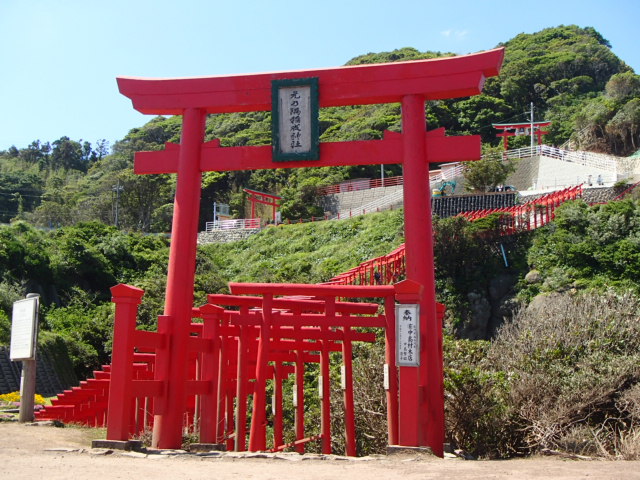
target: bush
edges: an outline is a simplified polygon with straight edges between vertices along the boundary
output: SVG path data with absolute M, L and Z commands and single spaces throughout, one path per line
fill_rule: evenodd
M 76 375 L 81 378 L 86 378 L 92 370 L 104 363 L 108 363 L 111 350 L 113 329 L 113 305 L 109 303 L 97 304 L 93 298 L 78 289 L 69 306 L 52 308 L 45 314 L 45 325 L 51 331 L 55 332 L 67 341 L 70 355 Z
M 453 445 L 466 451 L 476 457 L 499 458 L 508 457 L 521 452 L 521 436 L 514 429 L 513 410 L 509 402 L 509 384 L 507 375 L 502 371 L 493 369 L 486 358 L 490 343 L 486 341 L 455 340 L 451 338 L 445 338 L 444 346 L 445 366 L 445 413 L 447 438 Z
M 618 294 L 611 292 L 599 294 L 593 292 L 579 295 L 556 294 L 544 300 L 538 299 L 517 315 L 513 322 L 502 327 L 492 343 L 448 339 L 445 343 L 445 379 L 447 422 L 447 436 L 457 446 L 479 457 L 498 458 L 532 453 L 545 449 L 560 450 L 572 453 L 612 457 L 637 458 L 640 453 L 640 432 L 637 428 L 640 416 L 640 298 L 632 293 Z
M 637 280 L 640 268 L 640 204 L 631 198 L 602 205 L 589 206 L 580 200 L 565 203 L 556 210 L 554 223 L 536 232 L 534 242 L 528 254 L 528 263 L 541 272 L 544 280 L 540 290 L 548 292 L 560 289 L 596 287 L 600 289 L 605 285 L 614 286 L 622 290 L 631 289 L 639 291 Z
M 510 429 L 521 431 L 524 452 L 529 453 L 543 448 L 570 449 L 572 445 L 582 445 L 577 453 L 589 452 L 614 455 L 623 438 L 628 439 L 633 426 L 639 419 L 635 401 L 637 397 L 628 392 L 636 392 L 640 374 L 640 298 L 632 293 L 618 294 L 610 292 L 601 294 L 591 293 L 578 295 L 556 295 L 541 304 L 534 303 L 519 314 L 513 323 L 504 326 L 487 352 L 487 360 L 492 372 L 504 372 L 509 381 L 508 401 L 513 412 Z M 577 437 L 589 439 L 586 446 L 574 441 Z M 590 432 L 590 436 L 584 437 L 584 432 Z

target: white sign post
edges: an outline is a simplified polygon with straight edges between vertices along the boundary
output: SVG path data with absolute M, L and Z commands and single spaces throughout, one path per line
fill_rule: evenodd
M 36 350 L 38 327 L 39 294 L 28 294 L 26 299 L 18 301 L 13 303 L 10 355 L 11 361 L 22 361 L 22 372 L 21 376 L 19 422 L 32 422 L 34 418 L 34 401 L 36 381 Z
M 420 364 L 420 341 L 419 308 L 419 304 L 396 304 L 396 365 L 402 367 L 418 367 Z

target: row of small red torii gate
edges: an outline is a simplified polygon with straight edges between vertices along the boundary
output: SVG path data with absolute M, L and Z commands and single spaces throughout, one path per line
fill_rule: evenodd
M 322 430 L 318 435 L 325 453 L 331 452 L 329 389 L 329 352 L 342 351 L 347 453 L 355 456 L 350 344 L 355 341 L 373 341 L 373 335 L 358 331 L 357 327 L 376 327 L 385 329 L 388 436 L 390 445 L 430 448 L 437 455 L 443 456 L 444 428 L 444 401 L 442 347 L 442 311 L 436 311 L 429 176 L 429 163 L 480 159 L 480 136 L 445 137 L 443 128 L 426 132 L 425 101 L 469 96 L 481 93 L 486 78 L 497 75 L 504 57 L 503 48 L 463 56 L 405 62 L 342 67 L 317 70 L 197 78 L 161 79 L 117 78 L 121 93 L 131 99 L 135 109 L 145 114 L 183 116 L 181 144 L 167 144 L 164 151 L 136 153 L 135 170 L 137 174 L 177 173 L 177 181 L 164 313 L 159 319 L 157 333 L 135 330 L 136 313 L 143 291 L 123 284 L 113 289 L 116 312 L 107 423 L 107 440 L 129 440 L 141 407 L 152 417 L 154 448 L 180 448 L 185 417 L 197 410 L 201 442 L 208 443 L 233 438 L 233 449 L 245 450 L 247 394 L 253 394 L 248 450 L 266 450 L 266 384 L 275 377 L 276 398 L 284 376 L 295 372 L 298 404 L 302 401 L 304 362 L 320 362 L 319 390 L 322 394 Z M 202 172 L 349 165 L 361 164 L 403 164 L 406 280 L 394 286 L 297 285 L 293 284 L 230 284 L 231 296 L 209 296 L 210 304 L 193 309 L 198 224 Z M 268 146 L 221 147 L 218 140 L 203 142 L 206 114 L 271 110 L 275 116 L 276 84 L 295 87 L 297 80 L 316 89 L 318 107 L 389 103 L 402 104 L 402 133 L 385 132 L 383 140 L 319 143 L 312 159 L 298 160 L 294 154 L 274 162 L 277 138 Z M 281 427 L 280 399 L 274 400 L 274 450 L 285 448 Z M 154 351 L 152 374 L 137 378 L 134 363 L 143 359 Z M 296 409 L 296 449 L 305 443 L 303 408 Z M 378 304 L 345 302 L 341 299 L 382 299 L 385 313 L 377 314 Z M 406 307 L 406 326 L 395 315 L 395 301 Z M 149 399 L 144 406 L 134 402 L 143 396 Z M 395 336 L 401 336 L 404 344 L 397 348 Z M 192 323 L 195 316 L 203 319 L 201 324 Z M 189 407 L 198 398 L 198 410 Z

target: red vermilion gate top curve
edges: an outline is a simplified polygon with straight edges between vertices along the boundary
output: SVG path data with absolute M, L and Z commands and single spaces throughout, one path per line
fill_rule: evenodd
M 319 99 L 320 107 L 400 102 L 403 96 L 414 94 L 423 95 L 426 100 L 464 97 L 481 93 L 485 79 L 498 74 L 504 58 L 504 47 L 492 50 L 462 56 L 392 63 L 350 66 L 321 69 L 252 74 L 166 79 L 117 77 L 120 92 L 132 100 L 133 108 L 144 114 L 167 115 L 181 115 L 186 108 L 204 109 L 208 113 L 222 113 L 271 110 L 271 81 L 281 79 L 315 77 L 319 79 Z

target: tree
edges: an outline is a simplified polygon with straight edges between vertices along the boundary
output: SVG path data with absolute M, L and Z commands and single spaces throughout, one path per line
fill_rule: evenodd
M 95 156 L 96 154 L 96 161 L 100 160 L 109 154 L 109 143 L 106 139 L 101 139 L 96 142 Z
M 51 157 L 53 168 L 74 169 L 86 172 L 88 165 L 84 160 L 83 155 L 83 148 L 80 143 L 69 139 L 69 137 L 64 136 L 53 142 Z
M 493 190 L 499 185 L 503 184 L 509 175 L 515 171 L 515 166 L 512 161 L 502 159 L 501 150 L 501 146 L 492 147 L 485 144 L 483 147 L 483 159 L 471 162 L 466 162 L 464 168 L 465 188 L 470 191 L 488 192 Z
M 605 93 L 607 97 L 619 102 L 625 102 L 632 98 L 640 96 L 640 75 L 637 75 L 632 72 L 625 72 L 619 74 L 613 75 L 607 83 L 605 87 Z
M 489 141 L 495 137 L 495 133 L 491 123 L 498 123 L 504 119 L 512 116 L 513 112 L 510 107 L 503 99 L 481 94 L 455 103 L 453 107 L 455 117 L 458 123 L 458 130 L 468 134 L 476 134 L 481 133 L 483 141 Z
M 634 98 L 625 104 L 606 125 L 606 131 L 612 139 L 619 147 L 618 151 L 622 153 L 630 153 L 636 151 L 640 145 L 640 98 Z
M 120 175 L 120 182 L 122 189 L 119 198 L 119 226 L 145 232 L 150 231 L 156 209 L 161 208 L 165 205 L 172 202 L 172 193 L 173 187 L 169 175 L 136 175 L 129 170 Z

